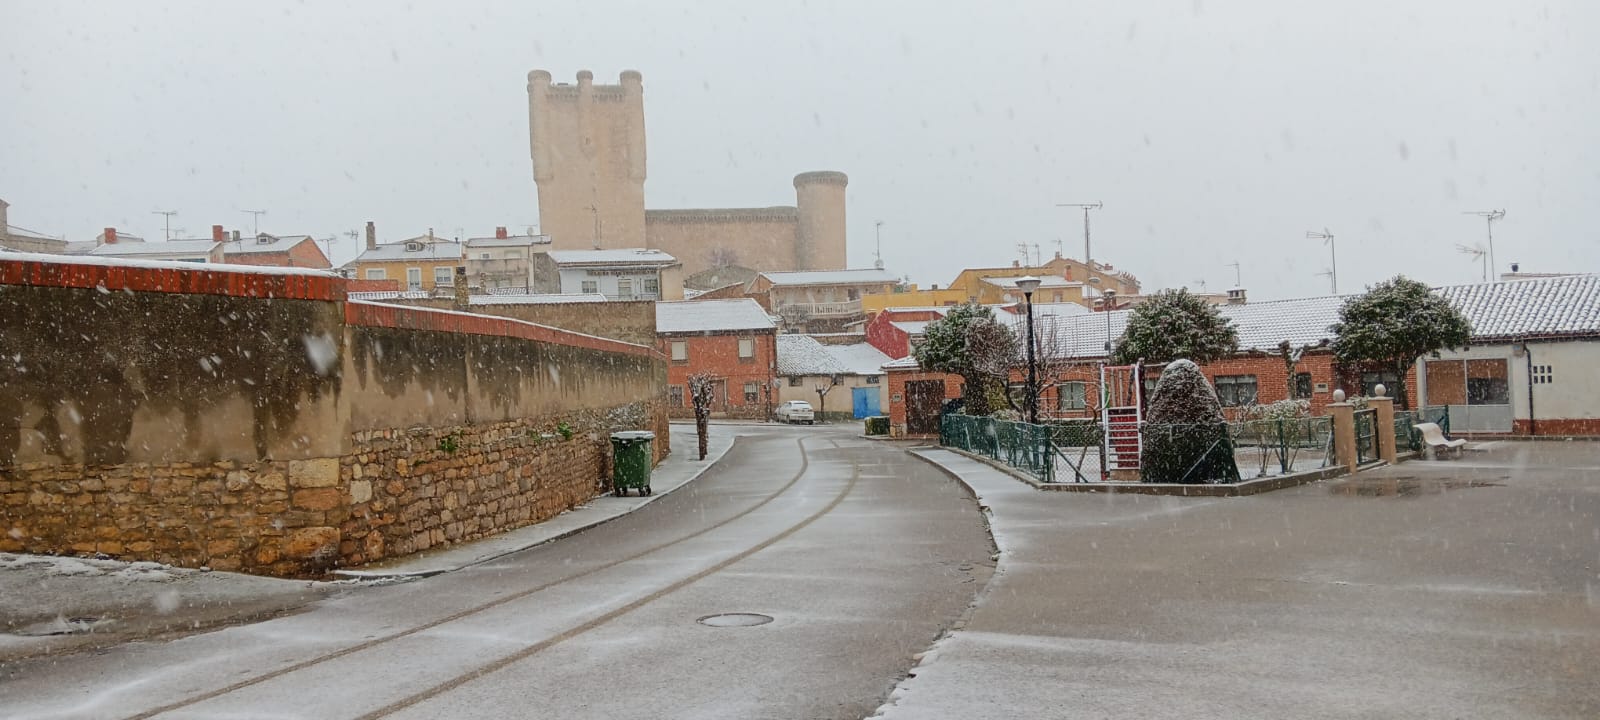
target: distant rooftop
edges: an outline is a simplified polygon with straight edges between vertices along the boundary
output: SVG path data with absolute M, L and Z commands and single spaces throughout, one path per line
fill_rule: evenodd
M 238 241 L 229 241 L 224 243 L 223 252 L 228 255 L 267 253 L 283 253 L 303 242 L 314 239 L 308 235 L 295 235 L 275 236 L 266 233 L 262 233 L 253 238 L 242 238 Z
M 447 260 L 462 258 L 462 244 L 457 242 L 436 237 L 419 236 L 402 241 L 380 244 L 371 249 L 366 249 L 350 263 L 397 261 L 409 259 L 440 259 Z
M 668 253 L 652 249 L 636 248 L 634 249 L 577 250 L 548 251 L 548 256 L 559 265 L 621 265 L 634 264 L 658 266 L 668 265 L 676 263 L 677 259 Z
M 864 342 L 846 345 L 826 345 L 807 335 L 797 334 L 777 335 L 777 374 L 787 376 L 820 375 L 882 375 L 881 366 L 891 359 L 876 348 Z
M 514 247 L 530 247 L 536 245 L 547 245 L 552 242 L 549 235 L 537 234 L 539 235 L 510 235 L 504 238 L 494 237 L 482 237 L 468 238 L 465 244 L 469 248 Z
M 901 279 L 885 270 L 873 268 L 823 271 L 795 271 L 779 272 L 771 271 L 759 273 L 776 286 L 829 285 L 850 284 L 898 284 Z
M 124 237 L 119 234 L 118 243 L 100 245 L 89 252 L 89 255 L 113 257 L 141 257 L 183 255 L 207 255 L 221 243 L 211 240 L 178 240 L 162 242 L 139 242 L 123 243 Z
M 755 300 L 748 298 L 739 299 L 656 302 L 656 324 L 658 333 L 681 333 L 750 330 L 773 330 L 776 326 L 772 319 Z

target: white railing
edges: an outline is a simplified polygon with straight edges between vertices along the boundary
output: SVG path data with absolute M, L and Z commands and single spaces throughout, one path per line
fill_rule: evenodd
M 840 302 L 806 303 L 789 303 L 779 307 L 779 314 L 786 316 L 790 314 L 813 318 L 844 317 L 862 315 L 862 304 L 860 299 Z

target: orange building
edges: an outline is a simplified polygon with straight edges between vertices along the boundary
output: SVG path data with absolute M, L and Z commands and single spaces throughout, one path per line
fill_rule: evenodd
M 706 373 L 715 377 L 712 413 L 719 417 L 768 418 L 776 401 L 775 388 L 777 373 L 776 324 L 761 306 L 751 298 L 668 302 L 656 303 L 656 326 L 659 350 L 668 357 L 668 413 L 675 417 L 693 417 L 688 378 L 698 373 Z

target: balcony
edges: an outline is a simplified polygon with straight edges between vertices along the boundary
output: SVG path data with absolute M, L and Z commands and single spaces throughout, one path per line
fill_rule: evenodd
M 777 310 L 778 314 L 785 319 L 796 318 L 800 321 L 807 319 L 824 319 L 858 317 L 864 313 L 860 299 L 838 302 L 802 303 L 789 303 L 779 306 Z

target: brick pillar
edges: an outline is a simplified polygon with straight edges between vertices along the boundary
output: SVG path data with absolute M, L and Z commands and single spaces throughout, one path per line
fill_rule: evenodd
M 1375 426 L 1374 431 L 1378 454 L 1380 459 L 1390 464 L 1395 464 L 1397 460 L 1397 451 L 1394 424 L 1395 414 L 1393 397 L 1373 397 L 1369 399 L 1369 406 L 1375 410 Z
M 470 307 L 470 291 L 467 284 L 467 269 L 463 266 L 456 266 L 455 271 L 454 298 L 454 303 L 455 309 L 462 311 L 468 311 Z
M 1347 468 L 1348 472 L 1355 473 L 1357 469 L 1356 437 L 1354 419 L 1354 406 L 1347 402 L 1327 404 L 1326 409 L 1332 419 L 1335 446 L 1336 464 Z

